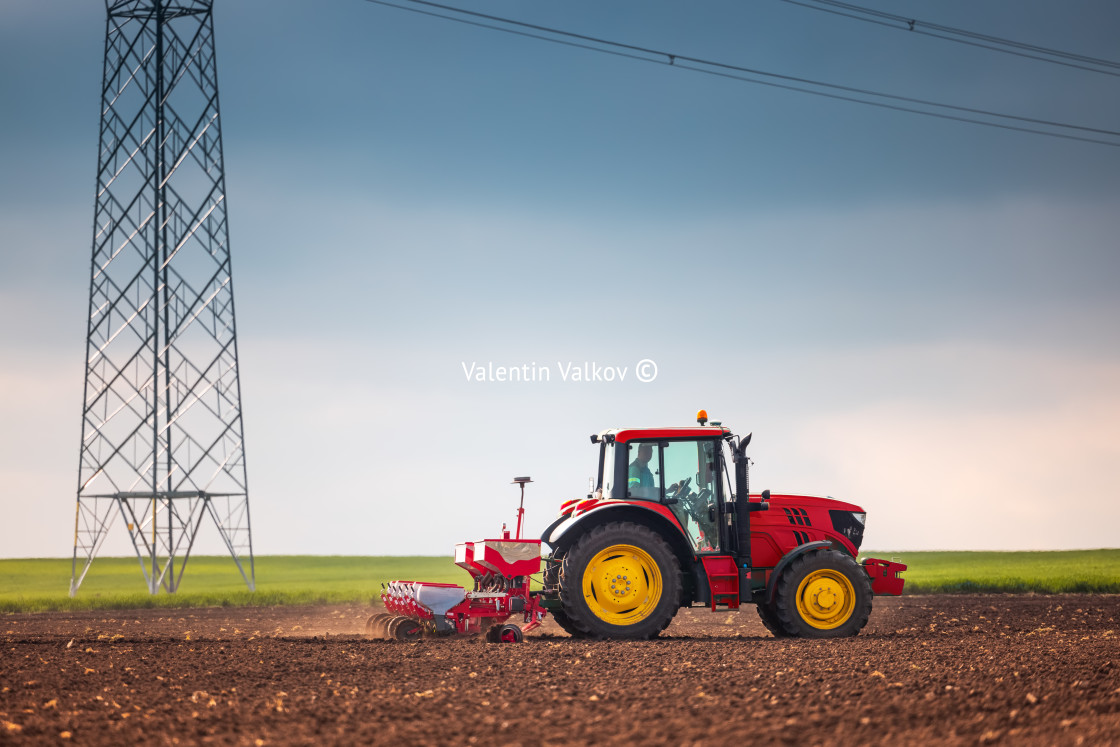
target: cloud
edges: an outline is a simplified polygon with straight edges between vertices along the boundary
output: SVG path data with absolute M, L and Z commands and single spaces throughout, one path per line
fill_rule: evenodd
M 872 365 L 887 368 L 898 385 L 878 398 L 854 397 L 832 410 L 800 419 L 791 442 L 802 452 L 815 455 L 812 479 L 833 485 L 836 496 L 852 500 L 869 509 L 868 543 L 884 549 L 1053 549 L 1115 546 L 1114 526 L 1120 519 L 1120 504 L 1116 500 L 1115 476 L 1120 469 L 1120 389 L 1120 361 L 1060 358 L 1045 351 L 1009 350 L 946 345 L 914 355 L 914 351 L 884 351 L 873 357 Z M 922 360 L 955 360 L 955 365 L 939 367 L 938 376 L 953 384 L 972 383 L 975 396 L 931 398 L 923 392 L 908 396 L 904 384 L 921 379 Z
M 797 205 L 774 211 L 648 213 L 629 208 L 576 211 L 524 202 L 492 203 L 437 192 L 424 204 L 363 188 L 281 190 L 281 181 L 231 198 L 248 463 L 258 552 L 441 553 L 465 538 L 492 534 L 511 512 L 507 484 L 513 473 L 531 473 L 530 526 L 541 527 L 561 499 L 580 496 L 596 463 L 586 435 L 606 427 L 687 423 L 700 406 L 741 433 L 754 430 L 755 486 L 852 499 L 871 511 L 868 542 L 887 549 L 1061 547 L 1107 544 L 1104 521 L 1084 522 L 1051 509 L 1055 496 L 1074 493 L 1099 516 L 1117 518 L 1103 497 L 1116 470 L 1116 442 L 1107 424 L 1116 421 L 1117 344 L 1115 283 L 1120 273 L 1112 246 L 1120 213 L 1108 199 L 1081 204 L 1018 197 L 985 203 L 877 204 L 848 208 Z M 6 241 L 0 284 L 0 315 L 13 322 L 0 331 L 0 474 L 11 487 L 0 506 L 16 522 L 0 553 L 50 555 L 69 540 L 79 430 L 88 238 L 71 208 L 57 221 L 44 209 L 0 214 Z M 552 364 L 560 359 L 631 365 L 643 356 L 657 360 L 662 374 L 650 387 L 473 386 L 463 380 L 461 361 Z M 415 532 L 418 515 L 439 517 Z M 276 219 L 304 214 L 327 219 Z

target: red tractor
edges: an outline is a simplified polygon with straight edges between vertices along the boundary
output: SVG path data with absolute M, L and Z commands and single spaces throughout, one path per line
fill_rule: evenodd
M 539 541 L 521 539 L 523 508 L 518 511 L 517 536 L 458 545 L 455 561 L 473 576 L 473 590 L 454 585 L 395 581 L 381 595 L 387 611 L 370 617 L 366 631 L 372 636 L 409 640 L 424 634 L 483 633 L 493 642 L 515 642 L 550 614 L 573 637 L 643 639 L 655 637 L 668 626 L 680 607 L 699 605 L 737 609 L 744 603 L 754 603 L 766 628 L 776 636 L 823 638 L 856 635 L 867 624 L 874 595 L 901 595 L 905 565 L 878 559 L 855 560 L 863 538 L 866 514 L 861 507 L 829 498 L 749 493 L 747 448 L 751 435 L 739 438 L 700 411 L 696 427 L 606 430 L 590 438 L 599 448 L 597 482 L 587 498 L 566 501 Z M 533 588 L 532 577 L 540 571 L 542 541 L 553 549 L 544 560 L 543 589 Z M 517 615 L 525 621 L 523 627 L 506 622 Z M 515 479 L 523 493 L 528 477 Z
M 905 565 L 872 558 L 856 563 L 867 516 L 861 507 L 829 498 L 789 495 L 749 494 L 746 450 L 751 435 L 739 438 L 700 411 L 697 427 L 606 430 L 590 438 L 599 448 L 599 470 L 594 492 L 585 499 L 567 501 L 540 538 L 553 549 L 546 561 L 540 604 L 574 637 L 651 639 L 667 627 L 680 607 L 698 605 L 736 609 L 743 603 L 754 603 L 765 626 L 776 636 L 824 638 L 856 635 L 867 623 L 875 594 L 901 595 Z

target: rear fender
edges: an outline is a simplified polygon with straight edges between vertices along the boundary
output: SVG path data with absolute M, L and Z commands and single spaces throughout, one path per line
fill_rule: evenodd
M 597 526 L 612 522 L 626 521 L 646 526 L 656 532 L 667 541 L 680 561 L 682 571 L 687 578 L 694 561 L 694 557 L 683 530 L 668 508 L 658 503 L 619 503 L 611 502 L 596 506 L 575 516 L 563 517 L 563 521 L 553 524 L 540 538 L 555 550 L 571 545 L 580 536 Z
M 766 588 L 766 604 L 772 603 L 778 579 L 787 566 L 795 559 L 809 552 L 834 547 L 833 543 L 826 540 L 819 540 L 800 545 L 787 552 L 779 561 L 769 575 Z
M 540 537 L 541 541 L 551 545 L 550 538 L 553 532 L 563 523 L 572 519 L 571 511 L 556 517 L 546 528 L 542 533 Z

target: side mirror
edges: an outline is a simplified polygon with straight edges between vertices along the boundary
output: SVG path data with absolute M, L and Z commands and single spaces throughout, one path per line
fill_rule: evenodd
M 751 502 L 748 503 L 748 510 L 752 512 L 769 510 L 770 490 L 763 490 L 761 494 L 761 501 L 757 503 Z

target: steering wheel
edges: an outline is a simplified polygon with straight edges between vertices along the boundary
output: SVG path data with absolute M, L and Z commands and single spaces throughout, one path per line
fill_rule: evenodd
M 712 491 L 708 488 L 703 488 L 698 493 L 691 496 L 684 502 L 685 508 L 689 516 L 699 525 L 709 523 L 708 516 L 708 501 L 712 495 Z
M 675 491 L 671 497 L 675 501 L 680 501 L 687 498 L 689 494 L 688 488 L 692 478 L 687 478 L 677 483 Z

